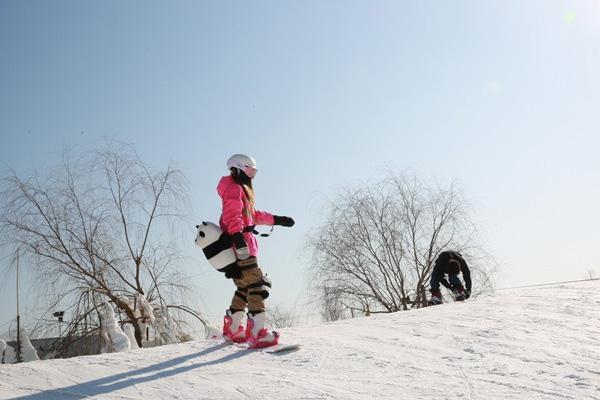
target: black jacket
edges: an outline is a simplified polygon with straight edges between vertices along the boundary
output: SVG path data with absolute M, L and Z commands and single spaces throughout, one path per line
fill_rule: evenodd
M 444 277 L 445 274 L 453 273 L 457 274 L 462 272 L 463 278 L 465 282 L 465 287 L 467 291 L 471 291 L 472 284 L 470 275 L 470 271 L 466 262 L 460 253 L 453 251 L 443 251 L 438 257 L 435 262 L 434 269 L 442 276 L 440 283 L 447 288 L 452 289 L 451 285 Z

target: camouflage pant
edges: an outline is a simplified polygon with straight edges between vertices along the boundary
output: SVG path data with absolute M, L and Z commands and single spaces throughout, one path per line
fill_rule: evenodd
M 232 299 L 230 309 L 234 311 L 244 310 L 247 306 L 249 312 L 256 313 L 264 312 L 265 308 L 264 299 L 262 294 L 263 278 L 263 274 L 261 270 L 258 266 L 256 257 L 251 257 L 247 259 L 238 261 L 238 266 L 241 268 L 242 277 L 233 280 L 236 286 L 236 290 Z

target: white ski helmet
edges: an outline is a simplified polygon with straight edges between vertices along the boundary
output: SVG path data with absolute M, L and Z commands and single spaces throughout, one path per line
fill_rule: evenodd
M 234 154 L 228 159 L 227 164 L 228 168 L 236 168 L 244 172 L 248 177 L 253 178 L 256 174 L 257 170 L 256 165 L 256 161 L 251 157 L 247 155 L 243 154 Z

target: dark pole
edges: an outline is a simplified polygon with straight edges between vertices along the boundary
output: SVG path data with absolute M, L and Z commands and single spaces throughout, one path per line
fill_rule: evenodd
M 20 330 L 20 324 L 19 301 L 19 249 L 17 249 L 16 258 L 16 268 L 17 272 L 16 277 L 16 284 L 17 306 L 17 355 L 16 362 L 18 363 L 22 361 L 21 356 Z

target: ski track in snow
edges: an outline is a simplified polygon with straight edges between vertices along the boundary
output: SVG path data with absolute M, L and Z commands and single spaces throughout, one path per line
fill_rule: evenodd
M 125 400 L 170 399 L 351 399 L 471 399 L 600 399 L 600 282 L 595 281 L 539 288 L 504 291 L 494 296 L 411 311 L 281 330 L 283 342 L 301 343 L 301 349 L 295 352 L 268 354 L 208 340 L 119 353 L 46 361 L 36 361 L 18 365 L 0 365 L 0 399 L 52 400 L 57 399 L 121 399 Z

